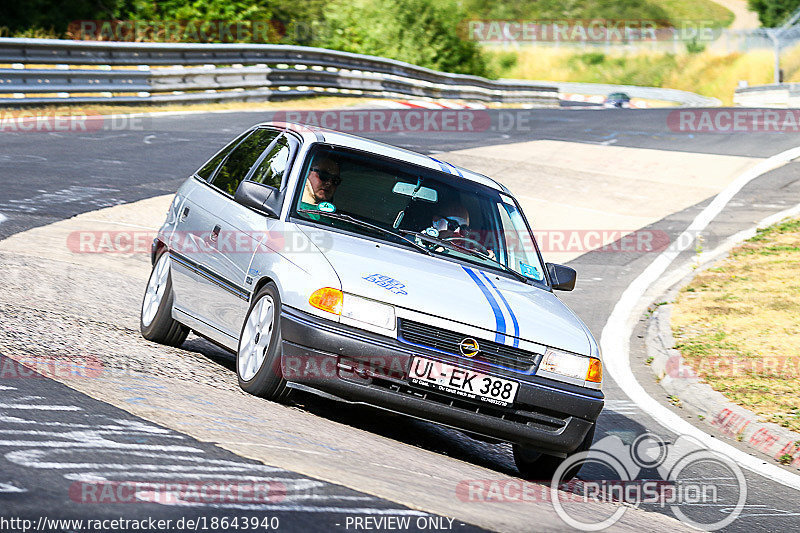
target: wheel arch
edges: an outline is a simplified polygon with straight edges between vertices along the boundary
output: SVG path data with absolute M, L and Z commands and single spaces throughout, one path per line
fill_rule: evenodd
M 167 245 L 159 238 L 155 238 L 151 246 L 151 265 L 154 266 L 156 261 L 156 259 L 161 251 L 167 248 Z
M 275 284 L 278 289 L 279 294 L 282 300 L 282 290 L 279 284 L 269 275 L 266 275 L 258 279 L 258 280 L 255 284 L 252 292 L 250 298 L 250 303 L 252 304 L 254 298 L 260 291 L 264 286 L 271 282 L 271 283 Z

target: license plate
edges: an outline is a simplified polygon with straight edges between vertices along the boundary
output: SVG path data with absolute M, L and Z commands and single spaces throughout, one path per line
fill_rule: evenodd
M 471 399 L 475 399 L 499 406 L 508 406 L 513 404 L 519 386 L 518 382 L 484 374 L 444 363 L 420 357 L 414 357 L 412 361 L 409 376 L 409 382 L 439 391 Z

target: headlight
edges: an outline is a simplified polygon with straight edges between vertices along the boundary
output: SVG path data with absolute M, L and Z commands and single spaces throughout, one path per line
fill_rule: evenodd
M 393 306 L 349 294 L 345 294 L 342 310 L 342 316 L 352 319 L 359 322 L 370 324 L 383 329 L 394 330 L 396 324 L 395 311 Z
M 388 330 L 394 330 L 396 323 L 395 311 L 393 306 L 350 294 L 344 293 L 340 290 L 328 287 L 316 290 L 309 298 L 309 303 L 314 307 L 351 320 Z
M 598 384 L 602 382 L 602 364 L 600 359 L 570 353 L 550 348 L 548 348 L 539 366 L 539 370 L 550 373 L 581 381 L 585 381 Z

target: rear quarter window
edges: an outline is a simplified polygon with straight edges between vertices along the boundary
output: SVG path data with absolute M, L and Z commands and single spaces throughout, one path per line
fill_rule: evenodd
M 278 135 L 277 131 L 265 129 L 256 129 L 236 146 L 222 163 L 211 179 L 212 184 L 226 194 L 234 196 L 239 184 L 245 177 L 264 151 Z
M 204 180 L 208 181 L 220 164 L 227 156 L 239 143 L 243 139 L 251 133 L 251 131 L 247 131 L 238 137 L 227 145 L 204 164 L 196 173 L 196 174 Z

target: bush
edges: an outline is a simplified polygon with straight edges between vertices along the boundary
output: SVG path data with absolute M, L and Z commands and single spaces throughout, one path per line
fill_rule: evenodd
M 748 0 L 748 7 L 753 11 L 758 12 L 759 19 L 763 26 L 768 27 L 773 27 L 781 25 L 787 17 L 800 6 L 800 0 Z
M 326 35 L 316 43 L 327 48 L 386 57 L 441 71 L 486 76 L 494 75 L 477 42 L 460 39 L 459 30 L 467 17 L 455 0 L 365 0 L 355 1 L 339 0 L 330 3 L 325 11 Z
M 69 22 L 82 19 L 107 19 L 115 16 L 119 7 L 120 0 L 71 0 L 67 2 L 52 0 L 26 0 L 22 1 L 5 1 L 0 8 L 0 20 L 9 35 L 36 35 L 40 32 L 53 35 L 62 36 L 66 30 Z
M 698 43 L 696 38 L 686 43 L 687 53 L 692 54 L 696 54 L 705 51 L 707 45 L 700 43 Z

